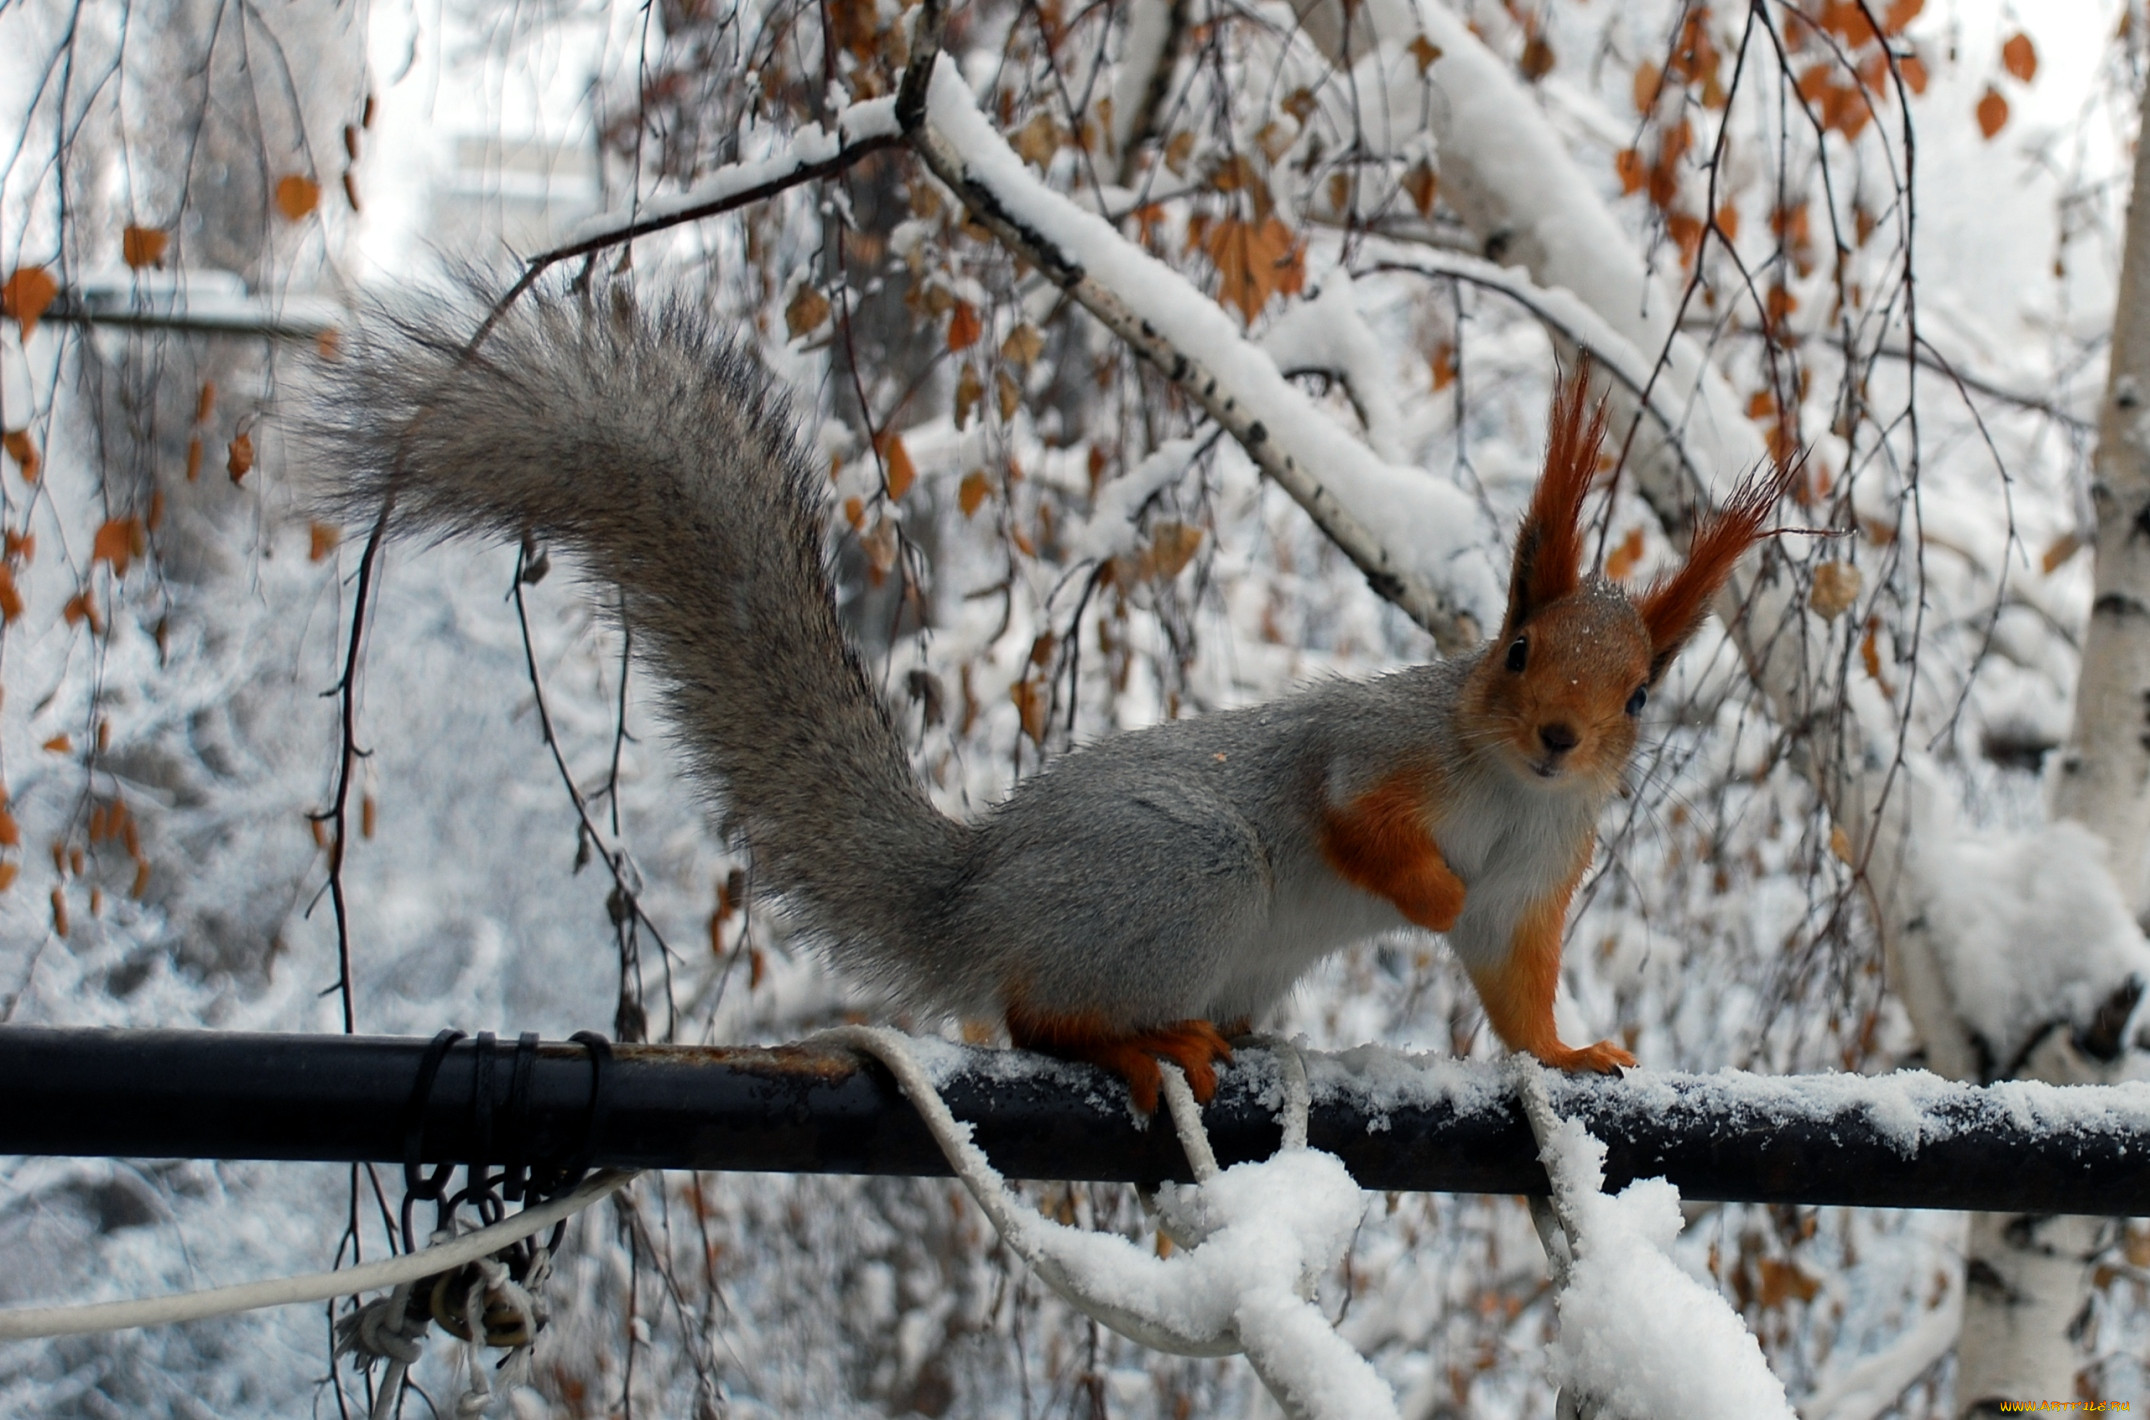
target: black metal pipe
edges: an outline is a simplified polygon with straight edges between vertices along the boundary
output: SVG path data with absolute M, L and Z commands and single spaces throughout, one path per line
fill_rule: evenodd
M 2150 1084 L 2065 1089 L 2011 1083 L 1980 1089 L 1925 1076 L 1777 1078 L 1634 1073 L 1626 1078 L 1555 1078 L 1553 1103 L 1606 1143 L 1608 1183 L 1664 1175 L 1689 1199 L 2150 1216 Z M 482 1133 L 487 1161 L 572 1160 L 610 1167 L 946 1175 L 938 1148 L 885 1072 L 846 1049 L 814 1043 L 770 1048 L 615 1046 L 603 1075 L 603 1107 L 592 1131 L 593 1053 L 578 1043 L 541 1043 L 528 1063 L 522 1107 L 512 1110 L 515 1042 L 500 1041 L 487 1068 L 469 1039 L 448 1048 L 416 1116 L 421 1162 L 470 1161 Z M 0 1026 L 0 1154 L 402 1162 L 423 1039 L 162 1031 L 66 1030 Z M 1508 1077 L 1499 1067 L 1365 1051 L 1308 1058 L 1314 1097 L 1309 1142 L 1337 1156 L 1370 1189 L 1542 1193 L 1547 1183 Z M 1117 1082 L 1088 1067 L 936 1044 L 926 1048 L 950 1108 L 1007 1176 L 1149 1182 L 1188 1176 L 1174 1133 L 1163 1121 L 1138 1125 Z M 1226 1068 L 1205 1120 L 1220 1163 L 1266 1157 L 1280 1143 L 1278 1062 L 1251 1048 Z M 473 1111 L 472 1085 L 487 1078 L 490 1109 Z

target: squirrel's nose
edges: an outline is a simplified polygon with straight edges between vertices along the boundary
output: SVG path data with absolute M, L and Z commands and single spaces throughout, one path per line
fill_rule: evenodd
M 1548 751 L 1555 755 L 1563 754 L 1575 748 L 1579 742 L 1579 738 L 1573 729 L 1564 723 L 1555 722 L 1541 726 L 1538 732 L 1541 742 Z

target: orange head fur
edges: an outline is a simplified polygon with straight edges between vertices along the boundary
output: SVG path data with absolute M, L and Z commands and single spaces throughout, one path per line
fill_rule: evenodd
M 1604 405 L 1589 406 L 1586 364 L 1557 392 L 1552 411 L 1545 468 L 1518 536 L 1500 637 L 1484 652 L 1465 689 L 1463 720 L 1475 751 L 1494 751 L 1539 779 L 1610 786 L 1624 770 L 1635 744 L 1638 718 L 1651 688 L 1700 626 L 1712 600 L 1796 474 L 1796 464 L 1753 475 L 1697 531 L 1685 564 L 1657 580 L 1638 599 L 1583 567 L 1582 505 L 1598 463 L 1607 421 Z

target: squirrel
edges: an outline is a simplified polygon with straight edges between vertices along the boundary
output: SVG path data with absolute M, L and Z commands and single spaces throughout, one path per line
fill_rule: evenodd
M 1594 851 L 1599 813 L 1623 780 L 1646 701 L 1789 485 L 1796 464 L 1757 471 L 1696 528 L 1685 563 L 1635 596 L 1583 566 L 1582 504 L 1596 473 L 1607 417 L 1577 374 L 1555 395 L 1544 471 L 1519 530 L 1500 632 L 1477 652 L 1360 681 L 1330 679 L 1275 701 L 1126 732 L 1065 754 L 969 823 L 938 811 L 919 782 L 890 713 L 840 626 L 825 551 L 825 482 L 800 454 L 786 398 L 743 345 L 679 298 L 639 310 L 617 288 L 610 299 L 535 290 L 501 316 L 473 352 L 448 313 L 363 326 L 327 374 L 310 439 L 331 513 L 406 534 L 534 539 L 578 553 L 595 582 L 615 585 L 637 645 L 664 683 L 665 710 L 695 776 L 713 791 L 788 913 L 836 964 L 909 1008 L 1003 1019 L 1014 1045 L 1100 1065 L 1124 1078 L 1140 1111 L 1155 1111 L 1162 1059 L 1177 1063 L 1205 1103 L 1231 1045 L 1313 965 L 1338 949 L 1407 923 L 1446 935 L 1501 1042 L 1562 1070 L 1612 1072 L 1636 1060 L 1612 1040 L 1574 1049 L 1560 1040 L 1553 1017 L 1567 907 Z

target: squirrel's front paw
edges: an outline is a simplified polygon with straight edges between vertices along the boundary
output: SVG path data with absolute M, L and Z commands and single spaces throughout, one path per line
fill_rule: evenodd
M 1624 1067 L 1634 1067 L 1638 1062 L 1631 1052 L 1609 1040 L 1603 1040 L 1580 1050 L 1557 1045 L 1549 1049 L 1532 1052 L 1545 1064 L 1554 1068 L 1572 1072 L 1618 1073 Z

